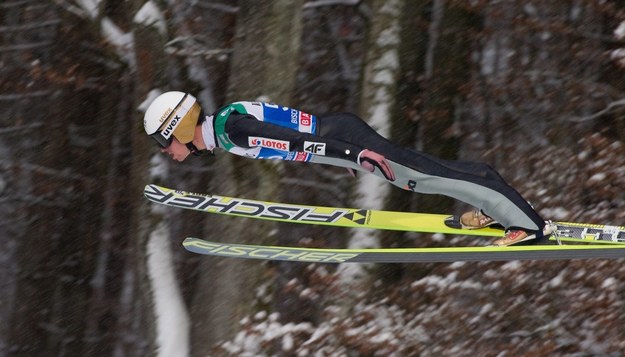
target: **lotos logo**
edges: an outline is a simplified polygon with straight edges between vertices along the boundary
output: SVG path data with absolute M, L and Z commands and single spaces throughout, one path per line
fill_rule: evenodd
M 275 149 L 285 151 L 290 151 L 290 145 L 288 141 L 279 140 L 267 138 L 259 137 L 248 137 L 248 145 L 251 147 L 261 147 Z

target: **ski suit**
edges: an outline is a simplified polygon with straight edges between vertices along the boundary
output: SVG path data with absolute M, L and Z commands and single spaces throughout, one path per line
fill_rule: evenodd
M 277 159 L 327 164 L 365 171 L 360 165 L 360 153 L 366 148 L 385 156 L 395 173 L 396 181 L 388 181 L 404 190 L 429 194 L 439 194 L 451 197 L 479 208 L 503 225 L 506 229 L 543 230 L 545 222 L 516 190 L 507 184 L 503 178 L 487 164 L 471 162 L 443 160 L 420 152 L 398 147 L 380 135 L 356 115 L 349 113 L 338 113 L 319 117 L 291 108 L 261 102 L 236 102 L 219 109 L 202 124 L 202 135 L 208 149 L 220 148 L 237 155 L 258 159 Z M 379 169 L 375 169 L 375 175 L 385 178 Z

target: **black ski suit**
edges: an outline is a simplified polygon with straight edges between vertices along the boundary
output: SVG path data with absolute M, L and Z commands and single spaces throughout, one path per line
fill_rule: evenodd
M 422 193 L 447 195 L 481 209 L 508 229 L 522 229 L 530 231 L 538 231 L 544 228 L 545 222 L 520 194 L 513 188 L 489 165 L 481 163 L 444 160 L 416 151 L 399 147 L 380 135 L 356 115 L 349 113 L 337 113 L 318 118 L 298 110 L 265 103 L 249 102 L 237 102 L 220 109 L 203 124 L 204 139 L 215 146 L 236 154 L 252 158 L 293 160 L 334 165 L 364 171 L 360 164 L 360 153 L 366 148 L 384 156 L 389 162 L 397 179 L 389 182 L 405 190 Z M 373 174 L 385 178 L 377 168 Z

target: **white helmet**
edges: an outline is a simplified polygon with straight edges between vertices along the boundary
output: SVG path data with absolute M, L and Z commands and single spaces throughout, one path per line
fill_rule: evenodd
M 201 109 L 195 97 L 187 93 L 172 91 L 159 95 L 150 105 L 145 113 L 144 120 L 144 126 L 146 133 L 156 141 L 161 147 L 165 148 L 170 145 L 174 137 L 183 144 L 188 144 L 193 140 L 195 129 L 200 115 Z

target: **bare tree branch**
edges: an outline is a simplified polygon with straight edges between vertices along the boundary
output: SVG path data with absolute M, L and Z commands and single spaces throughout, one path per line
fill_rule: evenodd
M 43 126 L 43 122 L 37 122 L 32 124 L 26 125 L 22 125 L 14 127 L 9 127 L 1 128 L 0 131 L 0 135 L 9 134 L 13 135 L 17 132 L 24 131 L 39 129 Z
M 35 91 L 27 93 L 22 93 L 4 94 L 0 94 L 0 101 L 15 101 L 29 98 L 38 97 L 43 97 L 48 96 L 52 94 L 52 92 L 47 90 L 42 90 L 40 91 Z
M 9 46 L 1 46 L 0 48 L 0 52 L 18 51 L 31 50 L 37 48 L 47 47 L 53 43 L 52 41 L 42 41 L 38 42 L 34 42 L 32 43 L 13 45 Z
M 13 31 L 17 32 L 40 28 L 50 26 L 54 26 L 59 24 L 62 22 L 59 20 L 48 20 L 39 22 L 20 25 L 12 26 L 0 26 L 0 32 L 6 32 Z

